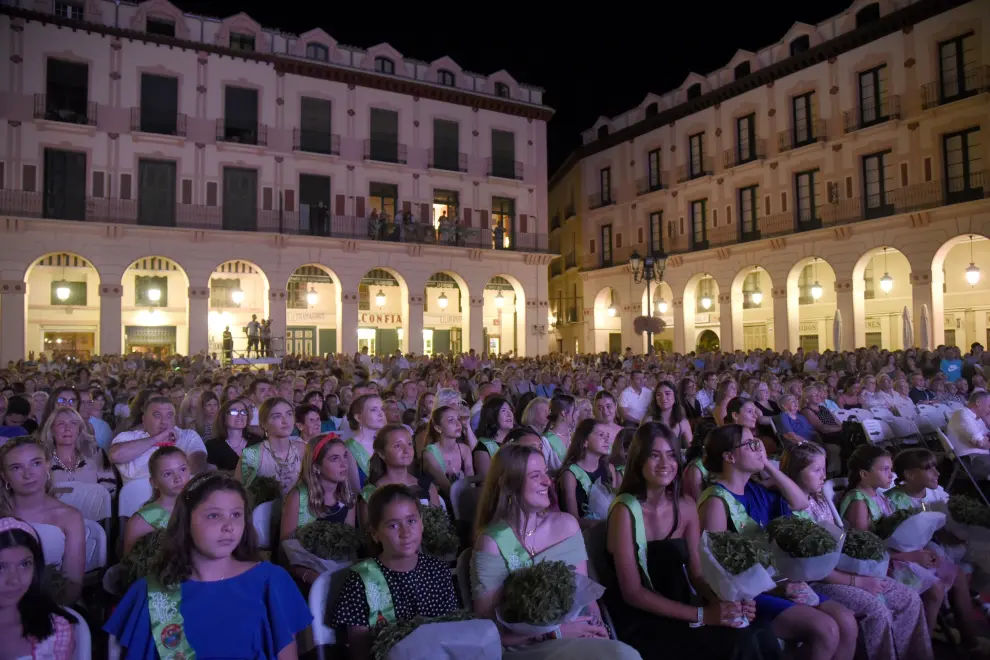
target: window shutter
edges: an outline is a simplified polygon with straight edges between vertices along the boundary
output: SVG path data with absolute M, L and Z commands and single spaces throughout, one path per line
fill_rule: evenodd
M 284 196 L 283 203 L 284 201 L 284 211 L 289 212 L 295 212 L 295 189 L 286 189 L 283 194 Z
M 639 228 L 638 229 L 638 237 L 637 244 L 642 244 L 644 241 L 643 232 L 643 228 L 641 227 Z
M 591 254 L 595 254 L 596 252 L 596 243 L 595 239 L 590 239 L 589 249 L 589 253 Z
M 5 189 L 5 163 L 0 162 L 0 189 Z
M 187 205 L 191 205 L 193 196 L 192 191 L 192 183 L 193 183 L 191 179 L 183 179 L 182 182 L 181 203 Z
M 410 213 L 411 211 L 411 202 L 409 201 L 403 201 L 402 204 L 402 211 L 405 213 Z
M 472 227 L 472 209 L 468 208 L 464 208 L 462 214 L 464 226 L 468 227 Z
M 22 174 L 22 189 L 26 192 L 36 192 L 36 172 L 37 170 L 36 165 L 23 165 Z M 930 164 L 926 170 L 930 169 Z
M 105 195 L 105 179 L 104 172 L 100 171 L 93 171 L 92 176 L 92 197 L 97 198 L 103 198 Z
M 782 192 L 781 195 L 781 212 L 787 212 L 787 196 L 786 192 Z
M 431 205 L 427 203 L 422 203 L 421 208 L 419 222 L 428 222 L 432 221 L 431 213 L 430 211 Z
M 365 218 L 365 198 L 361 196 L 357 196 L 355 199 L 355 214 L 357 218 Z
M 131 190 L 132 178 L 130 173 L 122 173 L 120 176 L 120 187 L 119 198 L 122 200 L 131 200 Z
M 622 246 L 622 234 L 620 233 L 616 233 L 615 238 L 615 247 L 617 248 L 621 248 Z
M 218 185 L 216 181 L 207 182 L 207 196 L 206 205 L 210 207 L 216 207 L 218 202 Z
M 484 229 L 488 227 L 488 210 L 481 209 L 483 210 L 479 210 L 479 226 Z
M 345 216 L 345 207 L 346 199 L 344 195 L 338 194 L 335 199 L 335 214 L 339 216 Z
M 524 234 L 528 232 L 528 216 L 525 214 L 519 214 L 519 231 Z
M 273 206 L 273 189 L 270 187 L 263 187 L 262 206 L 262 210 L 272 210 Z

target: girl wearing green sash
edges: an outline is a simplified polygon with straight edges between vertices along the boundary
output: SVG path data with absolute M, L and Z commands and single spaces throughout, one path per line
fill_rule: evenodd
M 266 399 L 259 409 L 259 421 L 267 436 L 263 442 L 244 448 L 233 477 L 245 484 L 249 484 L 257 476 L 273 477 L 278 481 L 282 496 L 286 495 L 298 480 L 301 469 L 305 443 L 291 436 L 294 426 L 294 408 L 288 401 L 280 397 Z
M 599 482 L 610 491 L 618 481 L 614 467 L 608 461 L 611 440 L 605 426 L 593 419 L 587 419 L 578 424 L 563 463 L 562 469 L 557 478 L 558 499 L 561 510 L 577 518 L 582 528 L 588 528 L 598 523 L 602 518 L 596 517 L 588 507 L 593 485 Z
M 587 575 L 588 557 L 579 525 L 572 515 L 548 511 L 551 483 L 541 451 L 517 443 L 510 443 L 495 455 L 484 486 L 478 511 L 476 538 L 471 566 L 472 608 L 477 616 L 495 620 L 495 609 L 501 603 L 503 583 L 512 571 L 542 561 L 562 561 L 573 566 L 576 573 Z M 560 625 L 558 629 L 546 635 L 528 637 L 499 628 L 506 657 L 515 660 L 539 660 L 550 657 L 580 660 L 606 658 L 621 660 L 640 658 L 639 654 L 627 645 L 608 639 L 608 633 L 601 620 L 597 603 L 592 603 L 577 619 Z
M 327 433 L 315 437 L 308 441 L 302 464 L 299 482 L 285 498 L 280 523 L 280 539 L 290 538 L 297 528 L 317 520 L 355 525 L 354 498 L 347 484 L 347 451 L 344 443 L 336 433 Z M 315 570 L 299 576 L 305 581 L 316 580 Z
M 443 497 L 449 497 L 451 483 L 464 476 L 473 476 L 474 472 L 470 449 L 467 444 L 460 443 L 459 440 L 465 432 L 466 420 L 462 420 L 457 409 L 451 406 L 440 406 L 432 415 L 427 437 L 427 443 L 423 456 L 423 468 L 433 479 Z
M 424 474 L 417 477 L 410 472 L 414 459 L 413 440 L 407 428 L 400 424 L 389 424 L 380 430 L 376 436 L 374 446 L 374 454 L 371 459 L 369 477 L 358 498 L 358 519 L 361 529 L 367 529 L 370 522 L 368 515 L 368 503 L 376 490 L 386 485 L 395 484 L 409 487 L 419 499 L 420 503 L 429 506 L 442 506 L 439 493 L 430 475 Z
M 498 396 L 489 396 L 485 401 L 480 411 L 477 432 L 478 442 L 472 453 L 473 464 L 475 475 L 482 477 L 486 475 L 489 468 L 491 459 L 504 441 L 506 436 L 515 426 L 515 421 L 512 407 L 504 397 Z
M 617 404 L 613 395 L 606 389 L 602 389 L 595 395 L 593 404 L 594 412 L 594 417 L 606 427 L 613 441 L 613 447 L 615 446 L 618 434 L 625 428 L 619 422 L 619 413 Z
M 123 553 L 126 556 L 141 537 L 167 527 L 177 497 L 191 476 L 190 470 L 185 453 L 175 445 L 159 447 L 149 458 L 148 466 L 153 493 L 149 501 L 138 510 L 136 514 L 128 518 L 124 530 Z
M 615 483 L 617 487 L 624 476 L 628 453 L 630 447 L 635 435 L 635 428 L 622 428 L 616 435 L 612 436 L 612 440 L 609 458 L 609 463 L 615 468 L 617 479 Z M 609 424 L 599 423 L 611 434 Z
M 638 430 L 629 451 L 626 476 L 608 516 L 607 540 L 601 541 L 601 554 L 596 556 L 596 569 L 606 585 L 605 599 L 615 624 L 618 637 L 638 650 L 645 659 L 690 657 L 699 660 L 720 660 L 731 657 L 737 660 L 765 660 L 779 657 L 780 650 L 775 638 L 764 624 L 734 629 L 733 624 L 740 615 L 755 620 L 756 606 L 754 602 L 720 602 L 702 578 L 699 556 L 701 529 L 694 501 L 682 495 L 680 454 L 668 428 L 660 423 L 644 423 Z
M 432 618 L 448 614 L 459 608 L 450 569 L 439 559 L 420 552 L 423 530 L 417 495 L 403 485 L 390 484 L 376 490 L 368 505 L 370 534 L 381 550 L 377 557 L 359 562 L 352 567 L 330 615 L 331 625 L 348 629 L 349 657 L 353 660 L 370 660 L 373 639 L 379 627 L 420 616 Z
M 121 656 L 146 660 L 185 660 L 223 657 L 276 659 L 283 660 L 297 658 L 296 635 L 309 626 L 313 618 L 295 583 L 284 569 L 259 559 L 246 493 L 242 485 L 224 472 L 206 472 L 191 478 L 176 501 L 170 533 L 148 576 L 133 583 L 104 628 L 126 650 Z
M 699 504 L 699 516 L 704 529 L 712 532 L 731 531 L 764 539 L 763 530 L 773 518 L 789 515 L 793 511 L 804 511 L 810 506 L 806 493 L 767 459 L 763 443 L 742 425 L 730 424 L 710 432 L 705 441 L 704 464 L 707 469 L 717 475 L 715 485 L 705 490 Z M 819 597 L 821 602 L 813 607 L 816 597 L 807 584 L 788 582 L 774 591 L 756 597 L 758 620 L 770 622 L 775 636 L 784 640 L 802 643 L 808 651 L 807 657 L 816 660 L 851 660 L 855 654 L 858 630 L 854 615 L 839 603 Z M 752 476 L 765 471 L 774 490 L 753 481 Z
M 375 436 L 377 432 L 385 426 L 387 422 L 382 399 L 376 394 L 364 394 L 359 396 L 351 403 L 347 416 L 348 423 L 353 435 L 345 442 L 349 453 L 348 462 L 348 480 L 352 492 L 357 493 L 363 488 L 368 477 Z
M 575 415 L 577 411 L 574 397 L 567 395 L 558 395 L 551 399 L 547 425 L 543 434 L 544 440 L 544 457 L 552 474 L 556 474 L 561 468 L 567 453 L 575 423 Z
M 692 444 L 693 438 L 691 425 L 686 416 L 685 410 L 678 397 L 675 384 L 671 381 L 664 380 L 658 383 L 654 391 L 652 404 L 650 408 L 650 414 L 645 421 L 653 421 L 661 423 L 668 427 L 673 435 L 672 441 L 682 450 Z

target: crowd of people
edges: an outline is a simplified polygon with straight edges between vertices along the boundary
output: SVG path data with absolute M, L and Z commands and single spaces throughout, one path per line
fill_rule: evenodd
M 313 619 L 305 597 L 321 572 L 292 561 L 277 545 L 318 519 L 352 526 L 367 538 L 367 551 L 326 605 L 326 619 L 353 660 L 370 659 L 376 633 L 387 624 L 466 610 L 495 623 L 510 573 L 542 561 L 561 561 L 604 586 L 604 596 L 546 634 L 525 635 L 496 623 L 504 656 L 516 659 L 693 657 L 703 659 L 926 660 L 934 657 L 932 639 L 955 640 L 970 658 L 990 658 L 973 573 L 949 538 L 935 549 L 891 554 L 887 578 L 834 571 L 819 583 L 785 581 L 751 601 L 721 602 L 702 574 L 698 546 L 703 532 L 764 530 L 773 518 L 796 515 L 840 527 L 869 530 L 884 514 L 949 497 L 939 481 L 942 456 L 925 442 L 942 427 L 979 479 L 990 476 L 990 395 L 985 388 L 990 359 L 976 343 L 967 354 L 943 345 L 932 351 L 771 352 L 688 354 L 559 355 L 519 358 L 483 355 L 291 356 L 270 370 L 225 367 L 209 356 L 103 356 L 84 363 L 65 357 L 13 362 L 0 372 L 0 637 L 8 641 L 0 657 L 72 658 L 74 624 L 82 616 L 109 635 L 128 658 L 297 657 Z M 143 577 L 115 598 L 111 617 L 93 605 L 84 516 L 58 494 L 78 483 L 105 487 L 113 496 L 135 482 L 150 484 L 150 499 L 116 533 L 121 558 L 156 529 L 168 529 L 164 547 Z M 423 507 L 455 512 L 460 480 L 481 489 L 471 512 L 460 515 L 469 562 L 465 575 L 452 576 L 450 561 L 423 551 Z M 276 543 L 269 553 L 260 553 L 246 486 L 259 477 L 272 477 L 279 489 Z M 847 420 L 849 409 L 884 418 L 897 442 L 885 447 L 861 436 Z M 918 404 L 943 406 L 952 413 L 935 429 Z M 55 592 L 44 575 L 55 566 L 64 584 Z M 838 498 L 830 498 L 833 477 L 848 479 Z M 952 617 L 938 616 L 947 602 Z

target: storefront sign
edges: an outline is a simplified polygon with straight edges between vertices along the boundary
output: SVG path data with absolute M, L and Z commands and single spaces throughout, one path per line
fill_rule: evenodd
M 319 323 L 329 321 L 329 315 L 327 312 L 315 311 L 293 311 L 287 312 L 287 321 L 291 323 Z
M 360 314 L 359 322 L 362 324 L 379 325 L 402 325 L 402 319 L 401 314 L 383 314 L 367 313 L 365 312 Z
M 799 332 L 806 333 L 818 333 L 818 322 L 799 323 Z
M 881 324 L 880 319 L 874 318 L 866 318 L 866 328 L 872 330 L 881 330 Z

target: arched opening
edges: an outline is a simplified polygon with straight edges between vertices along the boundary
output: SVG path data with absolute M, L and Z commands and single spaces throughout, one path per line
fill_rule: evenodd
M 43 353 L 50 358 L 62 356 L 85 360 L 100 353 L 100 275 L 88 260 L 75 253 L 58 252 L 46 254 L 33 261 L 25 274 L 27 286 L 26 335 L 26 350 L 38 357 Z
M 223 341 L 225 331 L 229 331 L 232 339 L 232 358 L 260 357 L 265 353 L 281 354 L 283 347 L 276 345 L 276 338 L 272 337 L 272 345 L 266 347 L 262 345 L 263 339 L 272 335 L 259 325 L 269 320 L 269 282 L 265 273 L 254 263 L 241 260 L 232 260 L 223 263 L 216 268 L 210 278 L 210 290 L 208 332 L 210 353 L 216 352 L 218 356 L 224 353 Z
M 426 282 L 424 301 L 423 347 L 425 355 L 440 354 L 459 354 L 464 352 L 464 339 L 465 329 L 470 327 L 469 319 L 470 309 L 467 285 L 460 276 L 450 272 L 436 272 Z
M 125 271 L 121 280 L 122 289 L 121 310 L 124 354 L 135 352 L 156 355 L 162 358 L 175 353 L 189 355 L 189 334 L 188 299 L 189 279 L 182 267 L 168 258 L 156 256 L 148 256 L 135 260 Z
M 932 263 L 932 307 L 930 320 L 932 333 L 930 348 L 943 344 L 967 349 L 972 343 L 977 342 L 987 346 L 990 342 L 990 280 L 987 276 L 987 266 L 990 262 L 990 242 L 986 237 L 976 234 L 967 234 L 950 239 L 938 249 Z
M 668 353 L 673 351 L 675 324 L 672 301 L 674 296 L 667 281 L 663 281 L 659 284 L 654 285 L 650 293 L 649 304 L 652 308 L 652 316 L 661 319 L 665 325 L 662 332 L 653 335 L 654 350 L 658 352 L 663 351 Z M 646 289 L 644 288 L 642 303 L 642 315 L 648 315 Z M 644 353 L 648 348 L 648 339 L 644 332 L 643 339 Z
M 774 304 L 771 293 L 773 285 L 769 273 L 760 266 L 752 266 L 737 273 L 732 283 L 731 299 L 734 341 L 733 347 L 746 351 L 773 348 L 774 344 L 773 337 Z
M 593 310 L 594 320 L 594 342 L 595 352 L 607 352 L 611 354 L 623 354 L 622 339 L 621 314 L 619 313 L 620 303 L 616 290 L 611 287 L 604 287 L 595 297 Z
M 408 316 L 408 288 L 406 282 L 398 272 L 388 268 L 375 268 L 366 273 L 359 284 L 358 335 L 358 350 L 362 352 L 366 349 L 370 355 L 386 355 L 398 350 L 408 352 L 408 338 L 405 332 Z
M 709 273 L 698 273 L 689 279 L 684 291 L 683 308 L 683 322 L 685 347 L 695 346 L 701 333 L 707 329 L 717 333 L 720 328 L 720 313 L 718 300 L 720 291 L 716 280 Z
M 503 275 L 496 275 L 489 280 L 483 292 L 483 349 L 490 355 L 505 354 L 512 351 L 514 356 L 526 356 L 525 298 L 522 287 L 514 277 Z
M 853 270 L 853 300 L 857 331 L 861 326 L 865 332 L 860 345 L 860 337 L 855 338 L 857 345 L 894 350 L 911 347 L 905 343 L 908 330 L 911 335 L 911 345 L 917 345 L 919 328 L 914 327 L 913 315 L 912 286 L 910 281 L 911 267 L 906 257 L 898 249 L 885 246 L 869 250 L 860 258 Z M 905 307 L 909 321 L 905 322 Z M 858 309 L 862 300 L 862 310 Z
M 834 348 L 833 325 L 837 304 L 834 270 L 827 262 L 817 257 L 809 257 L 801 260 L 791 268 L 787 282 L 787 296 L 788 310 L 796 310 L 798 312 L 789 311 L 788 318 L 789 331 L 788 335 L 791 351 L 800 347 L 807 351 L 822 351 L 828 348 Z M 841 319 L 842 323 L 852 324 L 854 319 Z M 853 346 L 841 345 L 842 350 L 852 350 Z
M 718 352 L 720 349 L 720 344 L 718 335 L 714 330 L 706 329 L 699 333 L 696 348 L 696 352 L 701 353 Z
M 286 353 L 300 355 L 324 355 L 339 352 L 338 314 L 341 292 L 337 277 L 327 268 L 318 264 L 306 264 L 297 268 L 289 278 L 287 284 L 285 345 Z

